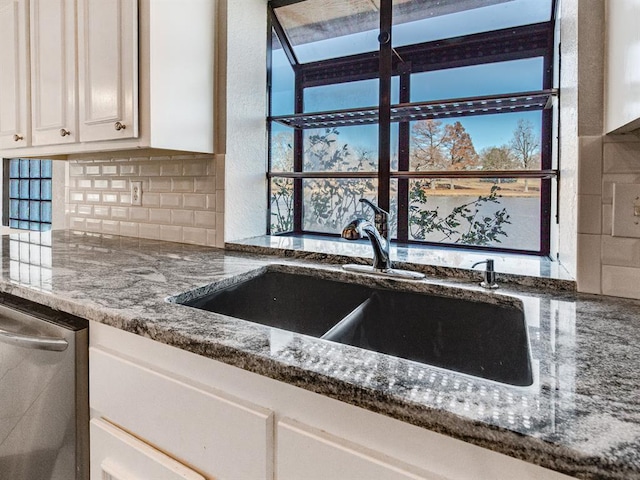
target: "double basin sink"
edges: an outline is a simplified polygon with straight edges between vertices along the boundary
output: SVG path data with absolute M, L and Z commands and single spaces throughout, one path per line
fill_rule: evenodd
M 526 322 L 521 301 L 480 301 L 476 298 L 460 298 L 461 289 L 447 295 L 439 295 L 374 287 L 307 274 L 280 271 L 275 267 L 261 270 L 255 275 L 185 293 L 168 299 L 172 302 L 265 325 L 366 349 L 497 382 L 523 387 L 533 383 Z

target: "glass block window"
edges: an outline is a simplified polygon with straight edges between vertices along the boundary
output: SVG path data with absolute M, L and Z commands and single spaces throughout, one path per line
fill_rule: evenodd
M 8 187 L 8 212 L 6 212 L 5 223 L 10 227 L 38 231 L 46 231 L 51 229 L 52 217 L 52 160 L 9 159 L 8 177 L 5 182 Z
M 51 233 L 23 232 L 2 237 L 3 247 L 7 252 L 7 241 L 10 255 L 9 270 L 9 277 L 12 282 L 45 291 L 52 291 L 52 252 Z

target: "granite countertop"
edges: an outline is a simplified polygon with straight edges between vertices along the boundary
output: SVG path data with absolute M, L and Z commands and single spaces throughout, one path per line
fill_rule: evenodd
M 298 334 L 283 335 L 281 330 L 165 302 L 167 297 L 277 263 L 290 272 L 312 267 L 325 276 L 345 276 L 337 264 L 324 264 L 299 258 L 285 258 L 165 242 L 59 231 L 52 233 L 27 233 L 2 236 L 2 267 L 0 290 L 53 308 L 116 327 L 401 420 L 583 479 L 640 479 L 640 301 L 576 294 L 566 282 L 548 293 L 534 282 L 508 282 L 496 293 L 487 293 L 463 275 L 405 283 L 402 288 L 443 293 L 453 286 L 468 297 L 510 295 L 521 299 L 526 313 L 536 381 L 532 387 L 512 387 Z M 366 282 L 381 286 L 393 281 L 364 276 Z

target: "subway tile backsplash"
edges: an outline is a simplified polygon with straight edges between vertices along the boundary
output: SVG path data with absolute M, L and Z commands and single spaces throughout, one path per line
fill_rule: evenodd
M 580 167 L 583 171 L 580 177 L 580 191 L 598 192 L 595 182 L 601 182 L 600 195 L 578 195 L 579 213 L 578 263 L 578 287 L 579 291 L 640 299 L 640 288 L 637 283 L 640 278 L 640 239 L 619 237 L 612 237 L 612 220 L 613 184 L 640 183 L 640 139 L 635 134 L 620 136 L 603 136 L 600 142 L 591 137 L 581 139 L 580 154 Z
M 102 154 L 97 158 L 69 159 L 67 207 L 68 224 L 71 229 L 94 232 L 223 247 L 224 200 L 223 179 L 223 157 L 219 155 L 199 155 L 147 156 L 123 157 L 122 153 L 115 153 L 113 157 Z M 142 206 L 131 205 L 131 181 L 142 181 Z

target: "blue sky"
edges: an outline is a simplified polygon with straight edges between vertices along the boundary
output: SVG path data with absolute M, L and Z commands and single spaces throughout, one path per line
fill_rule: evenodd
M 536 58 L 509 62 L 414 74 L 411 81 L 411 101 L 415 102 L 535 90 L 542 89 L 542 58 Z M 527 23 L 548 20 L 550 8 L 550 0 L 513 0 L 501 4 L 403 24 L 394 27 L 394 45 L 398 46 Z M 369 80 L 345 84 L 305 89 L 305 112 L 373 106 L 378 103 L 378 80 Z M 503 145 L 509 141 L 519 119 L 526 118 L 539 128 L 541 121 L 541 112 L 521 113 L 459 118 L 450 121 L 460 120 L 470 135 L 478 152 L 486 147 Z M 354 53 L 359 53 L 377 48 L 377 32 L 364 32 L 295 46 L 296 53 L 301 60 L 308 61 L 327 58 L 327 51 L 334 57 Z M 293 113 L 293 74 L 282 50 L 275 50 L 273 56 L 273 115 Z M 344 127 L 340 129 L 342 140 L 353 145 L 371 146 L 377 144 L 376 128 Z M 392 85 L 392 103 L 398 103 L 397 78 Z

